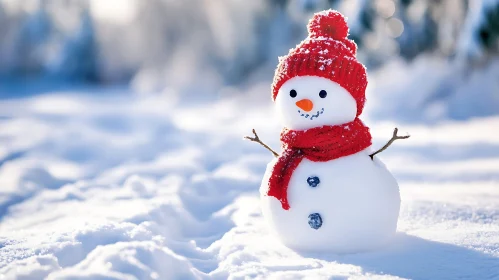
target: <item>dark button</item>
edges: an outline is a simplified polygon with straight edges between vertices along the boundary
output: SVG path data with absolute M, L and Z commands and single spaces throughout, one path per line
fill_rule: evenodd
M 310 214 L 308 217 L 309 220 L 308 223 L 310 226 L 312 228 L 317 230 L 318 229 L 321 227 L 323 222 L 320 214 L 318 213 L 312 213 L 314 214 Z
M 313 187 L 317 187 L 319 185 L 320 181 L 320 179 L 316 176 L 312 176 L 307 179 L 307 184 L 308 182 L 309 186 Z

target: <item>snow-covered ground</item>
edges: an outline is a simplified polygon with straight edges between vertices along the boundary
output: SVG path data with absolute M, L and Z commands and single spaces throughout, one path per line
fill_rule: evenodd
M 364 118 L 372 130 L 376 146 L 382 145 L 396 126 L 412 135 L 410 140 L 399 141 L 380 156 L 399 181 L 402 199 L 399 233 L 391 245 L 378 251 L 351 255 L 318 255 L 294 252 L 281 245 L 269 232 L 260 213 L 258 190 L 266 165 L 273 156 L 260 146 L 242 139 L 254 127 L 265 141 L 277 149 L 280 126 L 272 107 L 267 83 L 246 90 L 246 94 L 228 95 L 216 101 L 195 103 L 170 92 L 144 96 L 115 92 L 62 91 L 2 100 L 0 109 L 0 279 L 171 279 L 221 279 L 234 278 L 296 279 L 393 278 L 428 279 L 499 279 L 499 124 L 499 117 L 478 118 L 460 122 L 448 121 L 432 125 L 395 123 Z

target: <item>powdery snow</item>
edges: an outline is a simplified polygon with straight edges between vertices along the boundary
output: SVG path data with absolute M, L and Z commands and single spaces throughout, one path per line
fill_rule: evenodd
M 91 94 L 84 92 L 61 92 L 0 101 L 0 274 L 6 279 L 232 279 L 244 278 L 287 279 L 306 278 L 321 279 L 334 278 L 489 279 L 499 279 L 499 140 L 494 128 L 499 126 L 499 117 L 491 117 L 462 122 L 445 122 L 431 126 L 399 125 L 400 129 L 411 133 L 411 139 L 397 143 L 380 156 L 399 182 L 402 201 L 398 232 L 393 244 L 374 252 L 349 255 L 319 254 L 300 254 L 285 247 L 271 234 L 261 215 L 258 189 L 271 154 L 258 145 L 240 139 L 254 127 L 265 142 L 277 149 L 280 126 L 273 110 L 267 85 L 248 89 L 248 93 L 205 104 L 185 106 L 188 102 L 175 103 L 171 96 L 155 95 L 138 97 L 125 94 Z M 367 120 L 378 147 L 390 136 L 395 123 Z M 266 95 L 258 100 L 256 91 Z

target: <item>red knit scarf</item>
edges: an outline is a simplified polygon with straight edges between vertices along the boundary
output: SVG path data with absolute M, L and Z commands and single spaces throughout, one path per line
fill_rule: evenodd
M 281 202 L 283 209 L 288 210 L 290 207 L 287 197 L 287 192 L 288 184 L 294 171 L 302 160 L 304 158 L 316 162 L 323 162 L 354 154 L 363 150 L 371 145 L 371 137 L 368 126 L 367 128 L 360 119 L 356 118 L 353 122 L 336 126 L 324 126 L 301 131 L 297 131 L 284 129 L 281 134 L 281 140 L 283 151 L 273 168 L 271 176 L 269 180 L 269 188 L 267 194 L 276 198 Z

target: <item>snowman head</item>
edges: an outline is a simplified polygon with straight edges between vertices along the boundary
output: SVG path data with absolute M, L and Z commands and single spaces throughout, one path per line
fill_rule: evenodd
M 279 64 L 276 70 L 272 87 L 272 93 L 282 119 L 288 129 L 301 130 L 326 125 L 341 125 L 352 121 L 362 113 L 365 101 L 365 91 L 367 84 L 366 68 L 355 58 L 357 48 L 355 43 L 347 38 L 348 28 L 344 16 L 333 9 L 314 14 L 308 25 L 309 36 L 286 55 L 280 58 Z
M 284 125 L 288 128 L 294 130 L 302 130 L 325 125 L 341 125 L 353 121 L 357 115 L 357 105 L 355 99 L 342 87 L 338 84 L 326 78 L 315 76 L 297 76 L 284 83 L 281 87 L 275 101 L 279 114 Z

